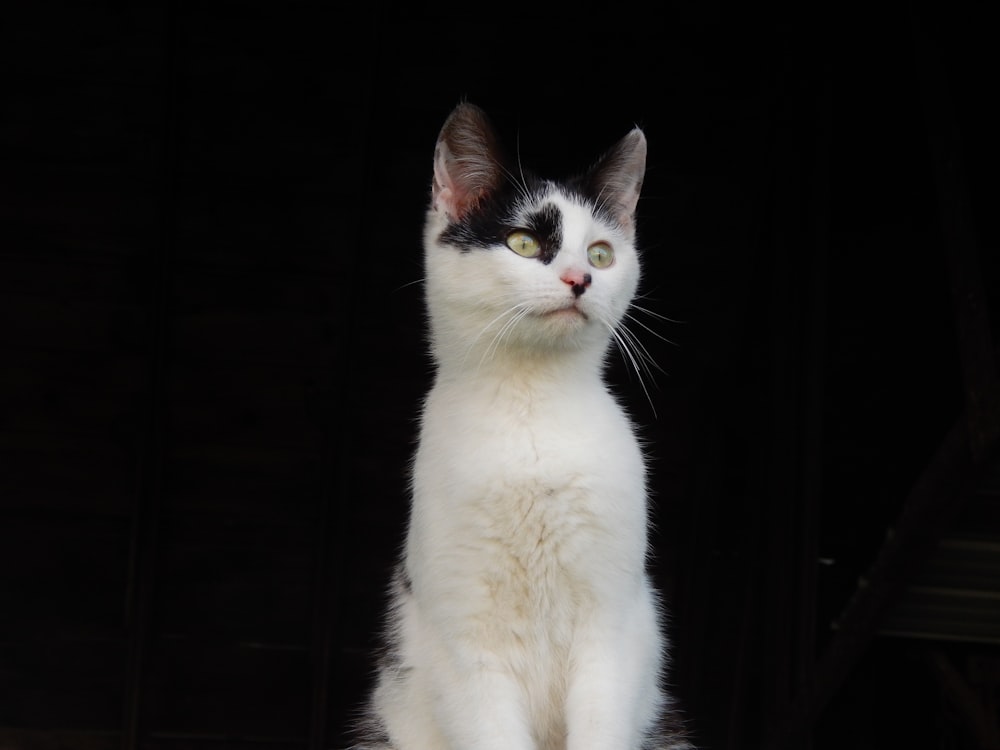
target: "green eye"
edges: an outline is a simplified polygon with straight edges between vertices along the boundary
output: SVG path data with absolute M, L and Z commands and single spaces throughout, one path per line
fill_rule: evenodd
M 521 230 L 512 232 L 507 236 L 506 243 L 510 249 L 521 256 L 529 258 L 537 257 L 541 251 L 541 247 L 538 241 L 534 236 L 527 232 Z
M 614 252 L 612 248 L 608 243 L 602 242 L 596 242 L 588 248 L 588 259 L 592 266 L 601 269 L 609 267 L 614 262 Z

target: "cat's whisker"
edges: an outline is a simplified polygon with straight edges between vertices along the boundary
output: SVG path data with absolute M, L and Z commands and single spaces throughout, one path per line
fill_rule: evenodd
M 519 195 L 526 201 L 530 200 L 530 192 L 527 186 L 527 182 L 522 169 L 519 177 L 508 169 L 501 166 L 500 169 L 514 187 Z M 518 163 L 520 168 L 520 160 Z
M 517 133 L 516 152 L 516 158 L 517 166 L 520 177 L 520 181 L 515 180 L 513 175 L 508 171 L 508 176 L 515 185 L 523 198 L 528 199 L 529 192 L 520 153 L 520 129 Z
M 640 326 L 650 333 L 666 343 L 670 344 L 674 346 L 680 346 L 677 343 L 669 339 L 633 315 L 626 311 L 625 317 L 636 324 Z M 636 307 L 636 309 L 646 312 L 657 317 L 663 318 L 665 316 L 659 316 L 655 313 Z
M 488 345 L 484 350 L 477 366 L 477 370 L 481 368 L 488 362 L 492 360 L 500 349 L 501 344 L 505 336 L 516 323 L 520 316 L 518 312 L 514 312 L 509 319 L 505 321 L 493 337 Z
M 479 363 L 481 365 L 496 354 L 504 338 L 524 317 L 530 313 L 530 307 L 525 304 L 521 304 L 512 309 L 512 317 L 506 321 L 494 337 Z
M 497 322 L 512 314 L 512 309 L 508 308 L 488 322 L 471 340 L 466 350 L 465 359 L 467 359 L 469 355 L 486 332 L 492 329 Z M 486 357 L 485 352 L 480 361 L 480 366 Z M 486 351 L 488 352 L 492 346 L 492 340 Z M 494 334 L 494 341 L 495 339 L 498 334 Z M 503 325 L 499 330 L 503 331 Z
M 686 325 L 688 321 L 672 318 L 640 305 L 633 301 L 631 308 L 639 311 L 645 314 L 662 321 L 680 325 Z M 647 294 L 636 296 L 636 300 L 641 300 L 654 299 Z
M 648 351 L 645 358 L 639 350 L 633 348 L 636 341 L 633 334 L 622 326 L 615 326 L 605 322 L 619 350 L 634 369 L 639 383 L 646 397 L 655 419 L 656 415 L 655 405 L 643 375 L 643 369 L 652 378 L 648 365 L 645 360 L 648 359 Z
M 393 294 L 414 285 L 425 283 L 426 278 L 419 278 L 403 284 L 397 287 L 393 290 Z
M 615 326 L 609 323 L 605 323 L 617 347 L 624 358 L 630 364 L 641 380 L 642 373 L 637 356 L 633 349 L 631 342 L 622 332 L 623 328 L 619 326 Z
M 486 332 L 492 329 L 497 322 L 507 318 L 501 325 L 484 351 L 479 363 L 480 367 L 495 354 L 499 346 L 500 341 L 509 330 L 529 311 L 526 303 L 520 302 L 506 309 L 487 323 L 475 336 L 469 346 L 466 355 L 471 351 Z M 516 298 L 515 294 L 510 294 L 511 298 Z
M 505 311 L 504 315 L 509 316 L 500 326 L 484 350 L 480 358 L 479 366 L 492 359 L 495 354 L 499 349 L 500 343 L 505 334 L 517 319 L 517 309 Z
M 665 372 L 659 365 L 646 347 L 642 342 L 628 327 L 620 323 L 616 330 L 629 344 L 632 351 L 647 374 L 652 379 L 654 379 L 653 367 L 660 372 L 665 374 Z
M 605 183 L 601 188 L 596 197 L 594 203 L 596 207 L 604 206 L 604 197 L 605 191 L 609 188 Z
M 658 364 L 653 356 L 642 342 L 631 330 L 624 326 L 621 326 L 622 333 L 627 336 L 632 343 L 634 349 L 639 355 L 645 370 L 652 380 L 655 380 L 653 369 L 665 375 L 666 371 Z

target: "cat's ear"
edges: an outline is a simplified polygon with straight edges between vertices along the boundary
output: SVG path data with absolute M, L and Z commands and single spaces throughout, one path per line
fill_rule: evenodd
M 647 149 L 646 139 L 642 130 L 636 127 L 625 136 L 594 165 L 588 172 L 589 191 L 601 208 L 608 211 L 622 226 L 630 227 L 634 226 L 634 217 L 644 178 Z
M 438 138 L 434 158 L 432 204 L 435 210 L 443 211 L 451 222 L 458 222 L 486 196 L 499 185 L 502 178 L 501 156 L 496 136 L 484 112 L 473 104 L 463 103 L 454 110 L 444 124 Z

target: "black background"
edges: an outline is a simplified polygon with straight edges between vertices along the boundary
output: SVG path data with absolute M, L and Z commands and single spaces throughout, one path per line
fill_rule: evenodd
M 996 49 L 988 19 L 967 8 L 815 7 L 808 15 L 705 3 L 580 8 L 432 5 L 343 7 L 308 0 L 284 3 L 27 3 L 4 23 L 0 183 L 0 748 L 335 749 L 366 688 L 385 587 L 406 522 L 406 468 L 430 368 L 424 349 L 420 241 L 435 135 L 452 107 L 464 98 L 485 108 L 525 163 L 547 177 L 578 170 L 637 123 L 645 129 L 651 149 L 638 222 L 645 265 L 642 306 L 671 320 L 642 319 L 666 340 L 632 326 L 663 370 L 639 378 L 615 357 L 608 372 L 649 446 L 655 527 L 651 566 L 669 604 L 673 690 L 700 747 L 973 747 L 960 693 L 928 665 L 941 655 L 962 667 L 995 725 L 993 647 L 1000 625 L 985 621 L 987 636 L 974 643 L 879 636 L 877 617 L 828 680 L 816 662 L 835 639 L 837 622 L 946 434 L 963 420 L 965 371 L 948 259 L 962 254 L 942 218 L 959 205 L 976 253 L 974 282 L 998 297 Z M 980 500 L 1000 501 L 1000 471 L 976 478 Z

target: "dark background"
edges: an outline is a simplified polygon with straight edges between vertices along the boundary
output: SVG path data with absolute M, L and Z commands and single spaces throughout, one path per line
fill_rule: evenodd
M 573 8 L 411 5 L 405 10 L 326 3 L 164 2 L 26 3 L 3 22 L 0 164 L 0 742 L 1 750 L 294 750 L 344 747 L 343 731 L 366 688 L 387 578 L 406 522 L 406 468 L 430 371 L 423 344 L 420 238 L 436 131 L 460 99 L 484 106 L 527 164 L 552 177 L 580 168 L 638 122 L 651 148 L 639 222 L 645 265 L 642 306 L 671 319 L 642 318 L 658 335 L 633 326 L 662 369 L 641 382 L 615 357 L 608 373 L 649 444 L 655 527 L 652 569 L 669 603 L 673 661 L 670 683 L 700 748 L 998 748 L 997 687 L 1000 682 L 1000 476 L 992 331 L 998 330 L 996 29 L 970 8 L 817 8 L 806 16 L 705 3 Z

